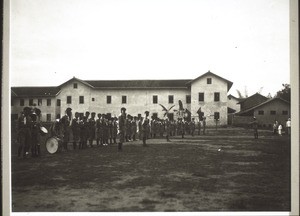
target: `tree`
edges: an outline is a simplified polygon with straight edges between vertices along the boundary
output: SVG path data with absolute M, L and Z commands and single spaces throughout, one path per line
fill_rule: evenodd
M 276 95 L 276 97 L 282 98 L 283 99 L 287 101 L 290 101 L 291 99 L 291 91 L 290 84 L 282 84 L 283 87 L 282 90 L 278 91 Z

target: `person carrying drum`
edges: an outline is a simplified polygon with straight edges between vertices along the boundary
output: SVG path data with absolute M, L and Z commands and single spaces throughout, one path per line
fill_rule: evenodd
M 75 112 L 75 116 L 72 121 L 71 128 L 72 128 L 73 140 L 73 149 L 75 150 L 77 147 L 77 142 L 79 142 L 80 134 L 79 117 L 79 113 L 77 112 Z
M 61 119 L 62 128 L 63 134 L 63 148 L 66 150 L 68 150 L 68 148 L 67 146 L 69 141 L 70 135 L 70 125 L 72 114 L 72 110 L 70 107 L 66 109 L 65 114 Z
M 88 122 L 89 128 L 88 127 L 89 133 L 89 141 L 90 147 L 93 147 L 93 141 L 95 138 L 96 123 L 95 118 L 95 114 L 97 113 L 93 112 L 91 113 L 91 117 Z

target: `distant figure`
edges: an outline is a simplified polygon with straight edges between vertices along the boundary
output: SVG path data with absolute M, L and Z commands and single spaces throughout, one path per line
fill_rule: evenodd
M 203 126 L 203 135 L 205 135 L 206 125 L 206 117 L 203 117 L 203 122 L 202 120 Z
M 253 117 L 253 121 L 251 122 L 254 133 L 254 138 L 257 139 L 258 139 L 258 123 L 256 117 Z
M 287 134 L 290 135 L 291 133 L 291 120 L 289 117 L 287 121 L 286 120 L 286 124 Z
M 278 135 L 281 136 L 282 136 L 282 130 L 283 128 L 281 123 L 279 123 L 278 128 Z
M 274 135 L 278 134 L 278 130 L 277 132 L 278 128 L 278 121 L 275 121 L 273 125 L 273 133 Z

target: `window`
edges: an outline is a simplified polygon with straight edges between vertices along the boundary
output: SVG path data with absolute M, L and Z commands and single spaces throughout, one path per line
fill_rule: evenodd
M 276 111 L 272 110 L 270 112 L 271 115 L 276 115 Z
M 214 112 L 214 118 L 215 120 L 219 120 L 220 118 L 220 113 L 218 112 Z
M 191 103 L 191 95 L 186 95 L 186 103 L 189 104 Z
M 20 106 L 24 106 L 24 99 L 20 99 Z
M 107 96 L 106 98 L 107 104 L 111 104 L 112 98 L 111 96 Z
M 220 101 L 220 93 L 219 92 L 215 92 L 214 95 L 214 101 Z
M 153 95 L 153 104 L 157 104 L 158 102 L 158 96 L 157 95 Z
M 38 106 L 42 106 L 42 99 L 38 99 Z
M 282 115 L 288 115 L 288 111 L 284 110 L 282 111 Z
M 71 104 L 72 102 L 72 96 L 67 96 L 67 104 Z
M 84 96 L 79 96 L 79 104 L 84 104 Z
M 207 84 L 212 84 L 212 78 L 207 78 Z
M 127 96 L 122 96 L 122 104 L 126 104 L 127 102 Z
M 29 106 L 33 106 L 33 99 L 29 99 Z
M 47 114 L 47 121 L 51 121 L 51 114 Z
M 263 110 L 259 110 L 258 113 L 258 115 L 264 115 L 264 111 Z
M 78 87 L 77 83 L 74 83 L 73 86 L 74 89 L 77 89 Z
M 174 96 L 173 95 L 169 95 L 168 98 L 169 103 L 172 104 L 174 103 Z
M 61 117 L 60 113 L 59 115 L 58 113 L 56 116 L 56 119 L 60 119 Z
M 57 106 L 61 106 L 61 100 L 59 99 L 57 99 L 56 104 Z
M 95 101 L 95 98 L 92 98 L 92 101 Z
M 153 113 L 153 118 L 156 119 L 158 118 L 158 113 Z
M 51 99 L 47 99 L 47 106 L 51 106 Z
M 200 91 L 199 96 L 198 98 L 199 102 L 203 102 L 204 100 L 204 94 L 205 93 L 201 92 Z

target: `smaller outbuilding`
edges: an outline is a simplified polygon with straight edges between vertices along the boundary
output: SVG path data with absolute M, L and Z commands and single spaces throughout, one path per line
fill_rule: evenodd
M 254 115 L 257 119 L 260 127 L 272 127 L 272 126 L 276 120 L 277 121 L 283 125 L 284 126 L 285 126 L 285 122 L 289 119 L 291 114 L 290 111 L 290 102 L 278 97 L 274 97 L 276 98 L 269 99 L 250 108 L 241 111 L 235 114 L 235 117 L 233 123 L 235 125 L 245 123 L 247 116 L 250 120 Z

